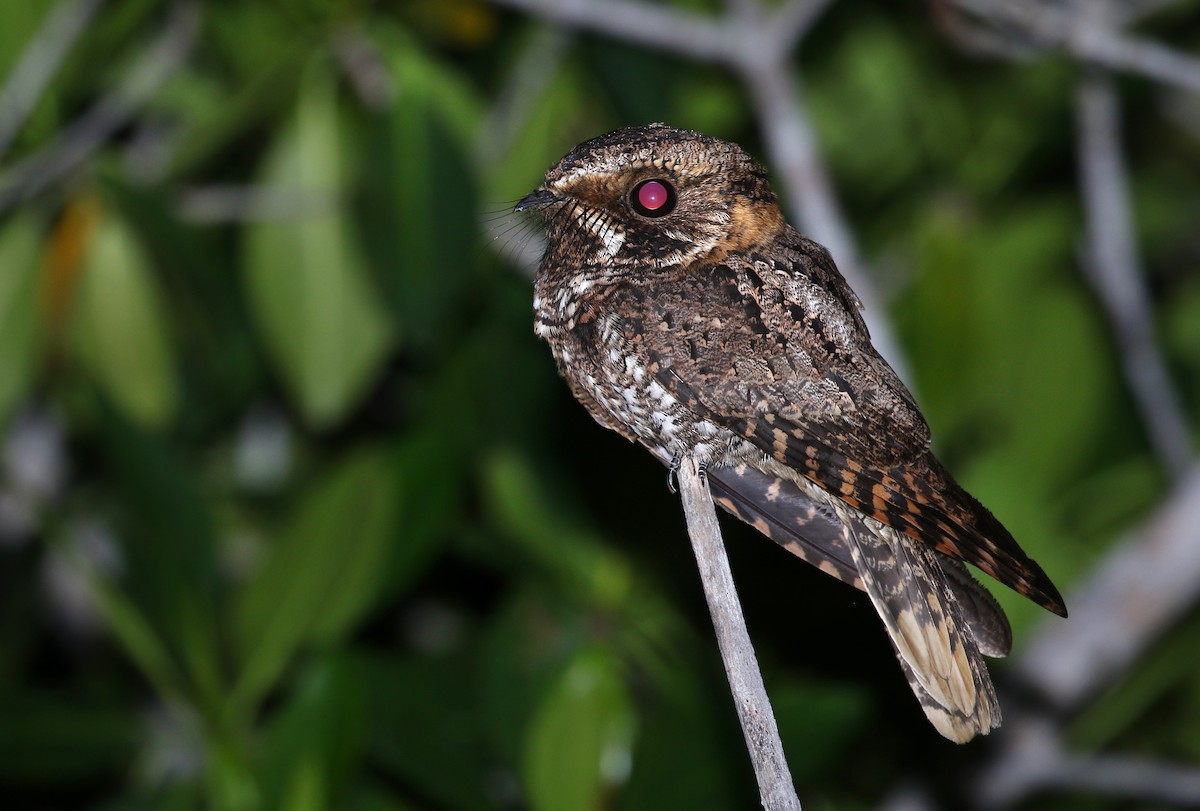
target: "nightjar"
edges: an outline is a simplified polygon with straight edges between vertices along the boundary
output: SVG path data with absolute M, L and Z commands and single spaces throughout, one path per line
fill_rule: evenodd
M 964 560 L 1058 615 L 1067 613 L 1056 587 L 992 514 L 959 486 L 930 451 L 930 431 L 908 390 L 872 345 L 856 299 L 826 250 L 786 224 L 765 172 L 737 146 L 696 132 L 656 124 L 619 130 L 580 144 L 547 172 L 544 182 L 517 204 L 517 210 L 538 210 L 545 222 L 549 242 L 535 279 L 535 332 L 546 341 L 572 392 L 599 423 L 644 446 L 667 466 L 690 454 L 704 465 L 717 503 L 811 565 L 866 592 L 884 623 L 906 678 L 933 726 L 948 739 L 964 742 L 999 725 L 1001 712 L 982 656 L 1003 657 L 1011 648 L 1011 630 L 998 602 L 968 573 Z

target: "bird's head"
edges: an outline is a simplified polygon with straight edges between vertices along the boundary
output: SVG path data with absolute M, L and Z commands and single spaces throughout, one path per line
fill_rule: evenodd
M 517 204 L 517 210 L 538 210 L 546 221 L 548 246 L 542 269 L 593 269 L 610 277 L 680 266 L 699 260 L 717 261 L 726 253 L 770 242 L 785 224 L 764 172 L 739 146 L 695 132 L 654 124 L 617 130 L 580 144 L 549 170 L 542 184 Z

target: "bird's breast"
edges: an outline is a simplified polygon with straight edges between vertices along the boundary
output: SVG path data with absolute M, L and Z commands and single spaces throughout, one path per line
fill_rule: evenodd
M 535 333 L 549 343 L 559 371 L 592 415 L 601 424 L 641 443 L 664 462 L 685 452 L 705 461 L 722 460 L 737 439 L 732 433 L 690 410 L 659 378 L 660 367 L 651 360 L 643 344 L 643 337 L 624 330 L 619 313 L 612 312 L 600 299 L 605 298 L 596 288 L 577 284 L 539 290 L 535 298 Z

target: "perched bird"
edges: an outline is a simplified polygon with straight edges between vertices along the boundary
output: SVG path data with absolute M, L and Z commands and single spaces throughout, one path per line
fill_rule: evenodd
M 1051 581 L 990 512 L 958 485 L 930 451 L 930 430 L 906 387 L 871 344 L 858 301 L 825 249 L 787 225 L 763 170 L 739 146 L 698 133 L 657 124 L 618 130 L 576 146 L 516 208 L 541 212 L 549 241 L 535 279 L 535 333 L 550 344 L 556 365 L 573 393 L 599 423 L 642 445 L 669 467 L 689 454 L 704 466 L 717 503 L 805 561 L 867 593 L 882 619 L 908 681 L 934 728 L 951 740 L 963 742 L 1000 724 L 1000 708 L 982 656 L 1005 656 L 1011 648 L 1011 629 L 999 605 L 962 565 L 964 560 L 1055 613 L 1067 616 L 1062 599 Z

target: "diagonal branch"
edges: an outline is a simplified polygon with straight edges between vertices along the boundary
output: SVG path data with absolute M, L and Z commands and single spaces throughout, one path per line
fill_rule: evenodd
M 759 786 L 762 805 L 768 811 L 800 811 L 801 807 L 787 765 L 777 727 L 740 606 L 707 480 L 692 457 L 685 455 L 678 468 L 679 487 L 688 529 L 730 687 Z
M 1107 32 L 1093 39 L 1067 40 L 1068 51 L 1081 60 L 1128 72 L 1194 93 L 1200 93 L 1200 60 L 1148 39 Z
M 734 43 L 727 30 L 711 17 L 672 7 L 654 6 L 644 3 L 624 0 L 493 0 L 496 4 L 551 20 L 560 25 L 593 31 L 636 44 L 656 47 L 665 51 L 704 61 L 730 61 L 735 58 Z
M 950 4 L 982 23 L 982 30 L 971 30 L 954 22 L 952 30 L 968 42 L 1008 56 L 1024 56 L 1031 46 L 1060 51 L 1080 61 L 1138 75 L 1192 92 L 1200 93 L 1200 59 L 1147 39 L 1126 34 L 1107 22 L 1101 24 L 1081 17 L 1090 15 L 1094 1 L 1074 5 L 1072 13 L 1061 5 L 1033 0 L 949 0 Z
M 22 54 L 0 94 L 0 158 L 5 153 L 41 97 L 58 67 L 102 4 L 104 0 L 62 0 L 49 14 L 41 29 Z

